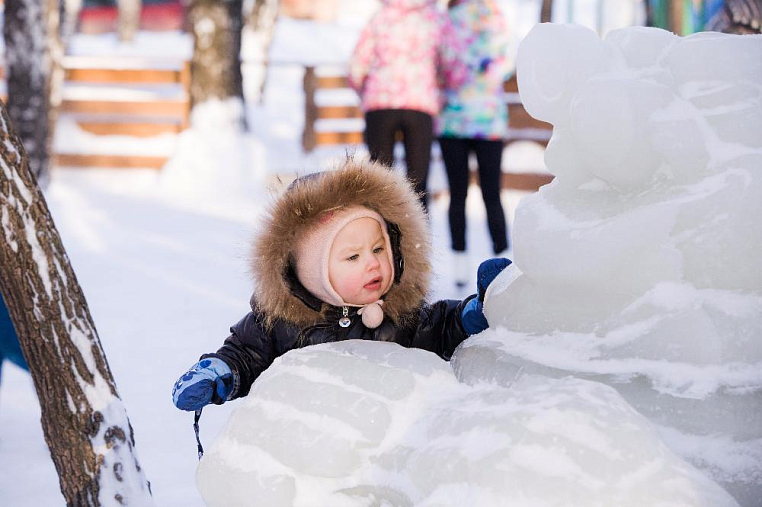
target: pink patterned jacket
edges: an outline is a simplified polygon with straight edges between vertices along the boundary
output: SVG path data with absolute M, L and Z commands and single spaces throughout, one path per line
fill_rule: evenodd
M 446 30 L 450 30 L 450 23 L 446 15 L 437 9 L 435 0 L 382 0 L 383 6 L 370 20 L 362 32 L 350 62 L 349 84 L 360 94 L 362 111 L 385 109 L 412 109 L 435 115 L 439 112 L 442 102 L 437 70 L 441 62 L 440 43 Z

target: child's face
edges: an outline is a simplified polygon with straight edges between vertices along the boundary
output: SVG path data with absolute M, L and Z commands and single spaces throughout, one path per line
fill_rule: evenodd
M 329 256 L 329 279 L 332 286 L 346 303 L 357 305 L 365 305 L 381 299 L 392 275 L 392 270 L 386 248 L 386 243 L 378 221 L 366 217 L 354 220 L 341 229 L 332 244 Z

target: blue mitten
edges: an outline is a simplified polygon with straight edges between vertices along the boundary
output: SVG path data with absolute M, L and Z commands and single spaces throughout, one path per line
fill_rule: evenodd
M 506 258 L 494 258 L 483 261 L 480 265 L 477 272 L 477 279 L 478 299 L 483 302 L 487 288 L 497 276 L 500 273 L 510 265 L 512 261 Z
M 490 284 L 497 276 L 501 272 L 511 264 L 510 259 L 500 258 L 493 258 L 485 261 L 480 264 L 477 274 L 477 285 L 478 295 L 469 301 L 465 306 L 461 315 L 463 328 L 469 336 L 480 332 L 488 328 L 489 326 L 483 312 L 483 301 L 487 288 Z
M 228 400 L 233 384 L 233 375 L 229 366 L 222 360 L 215 357 L 202 359 L 176 381 L 172 394 L 174 403 L 177 408 L 188 411 L 196 411 L 210 403 L 221 404 Z

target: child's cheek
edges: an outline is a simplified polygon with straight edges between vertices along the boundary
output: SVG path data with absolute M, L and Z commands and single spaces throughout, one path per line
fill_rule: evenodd
M 339 284 L 341 289 L 340 292 L 344 295 L 353 295 L 359 292 L 362 288 L 362 277 L 360 274 L 350 273 L 345 273 L 342 277 Z
M 349 277 L 349 283 L 352 288 L 355 292 L 359 292 L 362 289 L 363 285 L 363 276 L 360 274 L 356 274 Z

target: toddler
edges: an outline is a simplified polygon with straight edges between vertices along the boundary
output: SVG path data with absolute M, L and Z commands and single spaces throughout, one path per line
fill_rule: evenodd
M 253 382 L 276 358 L 292 349 L 314 344 L 353 339 L 392 341 L 404 346 L 426 349 L 448 360 L 462 340 L 489 327 L 482 312 L 483 292 L 499 272 L 511 263 L 506 259 L 491 259 L 481 264 L 477 278 L 478 293 L 462 301 L 444 300 L 431 304 L 424 303 L 430 272 L 427 220 L 419 200 L 404 176 L 377 163 L 347 160 L 334 170 L 298 178 L 271 207 L 255 240 L 252 267 L 256 286 L 251 302 L 252 311 L 231 328 L 231 333 L 217 353 L 207 354 L 176 382 L 173 391 L 173 400 L 178 409 L 195 411 L 210 403 L 218 404 L 247 395 Z

